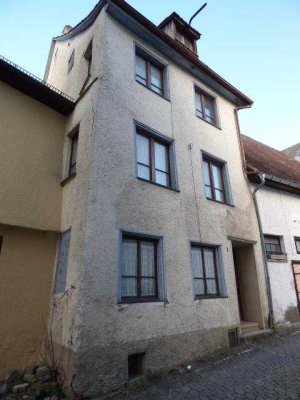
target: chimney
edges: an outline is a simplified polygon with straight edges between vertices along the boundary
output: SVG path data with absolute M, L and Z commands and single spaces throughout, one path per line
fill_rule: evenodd
M 69 25 L 65 25 L 64 30 L 63 28 L 62 34 L 65 34 L 70 32 L 73 28 Z
M 201 35 L 198 31 L 193 28 L 176 13 L 174 12 L 160 23 L 158 27 L 180 44 L 193 53 L 198 57 L 197 46 L 197 40 L 200 40 Z

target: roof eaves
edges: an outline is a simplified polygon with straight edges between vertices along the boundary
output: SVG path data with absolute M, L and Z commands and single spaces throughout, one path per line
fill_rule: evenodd
M 75 107 L 75 100 L 63 92 L 39 78 L 11 61 L 0 55 L 0 80 L 38 101 L 67 116 Z

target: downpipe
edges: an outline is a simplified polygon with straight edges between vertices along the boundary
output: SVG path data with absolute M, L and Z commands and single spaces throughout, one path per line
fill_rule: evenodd
M 260 183 L 254 190 L 252 194 L 253 199 L 256 213 L 257 217 L 260 235 L 263 258 L 264 269 L 266 282 L 267 293 L 269 310 L 268 317 L 268 325 L 270 329 L 273 329 L 275 325 L 274 322 L 274 314 L 272 296 L 271 288 L 269 271 L 268 266 L 266 250 L 265 251 L 264 237 L 259 209 L 256 195 L 259 189 L 263 187 L 265 183 L 265 174 L 261 173 L 258 175 L 260 179 Z

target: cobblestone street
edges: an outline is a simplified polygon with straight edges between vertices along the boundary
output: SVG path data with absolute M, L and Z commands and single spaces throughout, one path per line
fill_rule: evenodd
M 300 332 L 283 336 L 276 336 L 240 346 L 225 356 L 215 356 L 202 363 L 196 365 L 192 373 L 178 373 L 174 375 L 170 375 L 159 381 L 146 383 L 141 389 L 133 389 L 130 393 L 122 395 L 116 399 L 129 400 L 214 400 L 231 400 L 236 399 L 255 400 L 277 400 L 300 399 Z

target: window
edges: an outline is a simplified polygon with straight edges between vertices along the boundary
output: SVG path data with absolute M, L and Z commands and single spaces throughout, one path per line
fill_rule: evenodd
M 3 238 L 4 237 L 0 236 L 0 255 L 1 253 L 3 241 Z
M 297 253 L 300 254 L 300 239 L 299 237 L 295 237 L 295 244 Z
M 232 199 L 230 190 L 229 179 L 227 170 L 227 166 L 226 162 L 222 161 L 211 156 L 203 153 L 203 174 L 205 189 L 205 194 L 207 199 L 213 200 L 221 203 L 232 204 Z
M 123 236 L 122 253 L 121 287 L 122 301 L 147 301 L 156 300 L 158 296 L 157 267 L 157 240 L 145 238 L 139 238 L 128 236 Z
M 174 141 L 171 139 L 140 125 L 136 125 L 136 147 L 137 169 L 137 174 L 138 178 L 149 181 L 156 184 L 178 190 L 176 186 L 177 185 L 175 161 Z
M 284 253 L 282 251 L 280 237 L 276 236 L 272 236 L 266 235 L 264 237 L 265 244 L 265 248 L 267 255 L 268 256 L 272 254 L 276 255 L 280 255 Z
M 79 132 L 79 128 L 76 128 L 70 135 L 70 150 L 69 169 L 69 176 L 76 174 L 77 155 L 78 151 L 78 142 Z
M 75 49 L 73 49 L 73 50 L 70 57 L 68 61 L 68 72 L 69 74 L 72 69 L 74 64 L 75 54 Z
M 92 75 L 91 74 L 90 71 L 91 73 L 92 56 L 92 52 L 93 44 L 92 40 L 91 40 L 85 52 L 84 57 L 87 60 L 88 64 L 88 76 Z
M 196 114 L 198 117 L 215 126 L 217 126 L 216 108 L 215 103 L 215 99 L 211 96 L 203 92 L 198 89 L 196 89 L 195 96 L 195 100 Z
M 143 54 L 143 55 L 138 51 L 136 55 L 135 67 L 136 81 L 142 84 L 159 95 L 164 96 L 164 81 L 163 77 L 164 67 L 157 62 L 152 61 Z
M 179 42 L 189 49 L 190 50 L 194 52 L 195 50 L 194 45 L 194 41 L 193 39 L 189 39 L 186 35 L 187 34 L 182 33 L 180 30 L 176 29 L 175 40 Z
M 69 248 L 70 242 L 71 230 L 68 230 L 61 235 L 59 243 L 59 247 L 58 251 L 57 260 L 56 272 L 54 288 L 54 293 L 65 293 L 66 284 L 67 270 L 68 262 Z
M 194 293 L 195 297 L 212 297 L 220 295 L 219 288 L 217 271 L 216 248 L 212 247 L 207 247 L 199 245 L 192 245 L 191 254 L 191 261 L 193 281 L 193 285 Z

